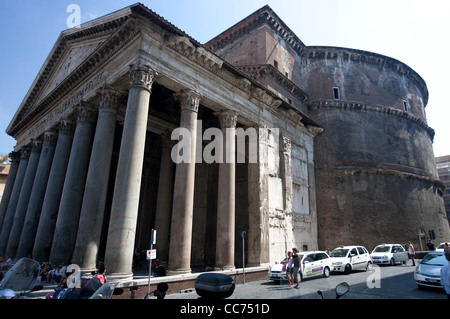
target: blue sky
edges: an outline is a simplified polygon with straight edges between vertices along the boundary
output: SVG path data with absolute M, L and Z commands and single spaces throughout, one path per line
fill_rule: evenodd
M 449 40 L 450 22 L 449 18 L 450 0 L 419 1 L 413 0 L 249 0 L 189 0 L 164 0 L 152 1 L 141 0 L 142 3 L 203 44 L 267 3 L 306 45 L 321 45 L 347 47 L 374 52 L 392 57 L 405 63 L 421 75 L 427 84 L 430 96 L 426 111 L 429 125 L 436 131 L 434 150 L 436 156 L 450 155 L 450 127 L 449 123 L 450 107 L 447 96 L 450 65 L 446 60 L 450 46 Z M 15 142 L 5 131 L 62 30 L 68 29 L 67 19 L 71 13 L 66 11 L 69 4 L 76 4 L 80 7 L 82 23 L 132 4 L 137 1 L 113 0 L 23 0 L 15 1 L 0 0 L 0 154 L 7 154 L 13 150 Z

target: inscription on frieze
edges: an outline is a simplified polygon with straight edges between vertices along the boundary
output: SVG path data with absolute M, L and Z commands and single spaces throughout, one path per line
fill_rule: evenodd
M 71 96 L 61 104 L 55 108 L 49 114 L 44 117 L 37 123 L 27 131 L 18 139 L 16 147 L 20 147 L 20 145 L 26 144 L 30 139 L 38 137 L 41 133 L 55 125 L 58 124 L 61 118 L 66 117 L 73 112 L 73 107 L 79 103 L 86 95 L 95 89 L 98 89 L 99 84 L 103 83 L 104 73 L 103 71 L 90 81 L 80 90 Z

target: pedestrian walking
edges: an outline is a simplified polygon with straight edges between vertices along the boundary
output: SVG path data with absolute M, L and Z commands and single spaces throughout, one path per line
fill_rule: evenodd
M 412 266 L 415 266 L 415 261 L 414 256 L 415 258 L 415 250 L 413 245 L 409 240 L 408 243 L 408 256 L 412 261 Z

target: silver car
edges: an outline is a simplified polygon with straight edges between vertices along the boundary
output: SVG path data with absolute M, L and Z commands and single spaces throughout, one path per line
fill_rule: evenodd
M 419 288 L 421 288 L 425 286 L 430 287 L 436 287 L 443 288 L 441 285 L 440 275 L 440 271 L 442 267 L 448 263 L 448 262 L 444 255 L 444 252 L 440 252 L 432 251 L 427 254 L 416 267 L 414 275 L 414 278 Z

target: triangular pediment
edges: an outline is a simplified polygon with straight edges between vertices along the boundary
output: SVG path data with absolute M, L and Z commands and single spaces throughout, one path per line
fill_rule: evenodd
M 47 79 L 47 83 L 42 89 L 40 96 L 36 101 L 36 105 L 49 94 L 63 81 L 84 61 L 110 36 L 108 35 L 88 40 L 69 44 L 61 58 L 58 62 L 52 75 Z
M 61 85 L 76 73 L 80 71 L 80 67 L 89 59 L 98 52 L 105 43 L 111 40 L 119 29 L 128 24 L 132 14 L 130 6 L 100 18 L 87 22 L 76 28 L 69 29 L 61 33 L 24 99 L 6 131 L 11 135 L 22 125 L 24 120 L 39 107 L 47 103 L 46 100 L 59 89 Z M 103 57 L 106 54 L 100 53 Z M 96 61 L 101 57 L 97 56 Z

